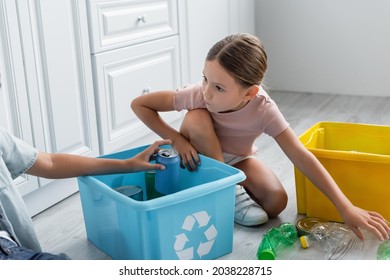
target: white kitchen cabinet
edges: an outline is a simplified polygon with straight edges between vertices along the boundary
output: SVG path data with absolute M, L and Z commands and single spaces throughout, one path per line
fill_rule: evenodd
M 194 83 L 201 80 L 204 60 L 208 50 L 216 41 L 231 33 L 242 32 L 254 33 L 254 16 L 253 12 L 254 4 L 253 0 L 240 1 L 236 0 L 142 0 L 88 0 L 89 30 L 94 73 L 95 96 L 98 106 L 97 110 L 98 118 L 100 153 L 104 154 L 134 146 L 133 142 L 143 138 L 152 132 L 133 114 L 130 108 L 130 101 L 137 96 L 152 91 L 168 89 L 175 89 L 189 83 Z M 181 118 L 181 114 L 173 112 L 162 114 L 167 123 L 172 124 Z M 145 142 L 149 142 L 151 138 L 145 138 Z
M 142 139 L 145 145 L 158 138 L 138 118 L 132 111 L 130 107 L 131 100 L 140 95 L 157 90 L 173 90 L 181 86 L 181 68 L 177 13 L 177 2 L 173 0 L 125 1 L 115 1 L 89 0 L 88 4 L 89 14 L 89 25 L 94 76 L 95 94 L 97 104 L 100 150 L 101 155 L 132 147 Z M 161 114 L 165 121 L 171 124 L 182 117 L 181 113 L 175 112 L 169 112 Z M 154 138 L 146 137 L 153 134 Z
M 54 1 L 48 0 L 32 1 L 10 1 L 0 0 L 1 20 L 1 39 L 2 67 L 4 86 L 1 96 L 1 108 L 5 108 L 1 114 L 2 120 L 1 124 L 17 135 L 36 147 L 41 151 L 78 154 L 88 156 L 95 156 L 99 154 L 92 76 L 88 36 L 86 6 L 83 1 L 69 0 Z M 51 180 L 34 178 L 32 183 L 27 182 L 31 179 L 18 182 L 20 190 L 32 215 L 37 213 L 77 191 L 77 183 L 75 179 L 63 180 Z
M 95 72 L 96 98 L 98 102 L 98 119 L 101 136 L 100 149 L 102 154 L 108 153 L 128 147 L 131 143 L 138 139 L 145 137 L 150 131 L 138 118 L 132 111 L 130 107 L 131 100 L 139 95 L 146 94 L 151 91 L 166 89 L 176 89 L 180 83 L 180 71 L 179 48 L 178 38 L 174 36 L 124 48 L 109 52 L 104 52 L 93 56 L 93 61 Z M 182 116 L 177 112 L 168 112 L 160 114 L 166 122 L 173 122 Z

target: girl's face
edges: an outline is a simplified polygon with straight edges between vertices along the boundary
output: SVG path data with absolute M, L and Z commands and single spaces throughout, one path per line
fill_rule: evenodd
M 202 90 L 207 109 L 211 112 L 216 112 L 221 113 L 235 111 L 239 110 L 245 106 L 252 97 L 257 93 L 259 87 L 255 86 L 256 87 L 254 95 L 252 87 L 248 88 L 244 88 L 221 66 L 217 60 L 210 61 L 206 60 L 204 65 Z

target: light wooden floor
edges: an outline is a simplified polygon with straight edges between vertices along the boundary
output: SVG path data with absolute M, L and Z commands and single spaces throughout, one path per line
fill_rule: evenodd
M 380 124 L 390 125 L 390 98 L 333 95 L 285 92 L 270 92 L 271 96 L 275 101 L 297 135 L 302 133 L 314 124 L 320 121 L 335 121 Z M 111 259 L 87 240 L 84 225 L 80 199 L 77 193 L 33 218 L 41 242 L 45 250 L 55 253 L 64 252 L 73 259 Z M 296 202 L 293 166 L 274 141 L 269 136 L 262 136 L 258 141 L 260 152 L 259 158 L 272 168 L 284 185 L 289 195 L 288 205 L 278 218 L 272 219 L 264 225 L 256 227 L 245 227 L 235 224 L 234 231 L 234 237 L 233 252 L 222 257 L 221 259 L 255 259 L 258 246 L 265 231 L 284 222 L 294 223 L 302 217 L 296 213 Z M 301 249 L 298 243 L 293 246 L 278 253 L 278 259 L 320 259 L 324 258 L 339 259 L 375 259 L 378 241 L 368 236 L 368 241 L 364 243 L 357 241 L 351 241 L 347 250 L 340 250 L 328 256 L 316 255 L 311 251 Z

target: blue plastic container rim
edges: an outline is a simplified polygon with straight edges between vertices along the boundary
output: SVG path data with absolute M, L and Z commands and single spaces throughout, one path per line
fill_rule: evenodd
M 77 179 L 87 185 L 92 185 L 104 194 L 115 199 L 116 201 L 130 205 L 140 210 L 151 210 L 171 205 L 193 199 L 207 194 L 212 193 L 240 182 L 246 179 L 244 172 L 234 167 L 225 164 L 203 155 L 199 155 L 202 160 L 214 161 L 218 165 L 222 164 L 227 166 L 223 167 L 235 171 L 235 174 L 218 180 L 211 183 L 210 182 L 198 185 L 175 193 L 150 200 L 144 201 L 138 201 L 125 196 L 115 191 L 104 183 L 92 176 L 81 176 Z M 133 152 L 136 153 L 143 150 L 150 145 L 146 145 L 134 149 Z M 101 156 L 101 158 L 110 158 L 118 154 L 124 153 L 122 152 Z M 220 169 L 217 167 L 208 168 L 202 166 L 199 168 L 212 169 Z M 118 173 L 118 175 L 124 175 L 130 173 Z

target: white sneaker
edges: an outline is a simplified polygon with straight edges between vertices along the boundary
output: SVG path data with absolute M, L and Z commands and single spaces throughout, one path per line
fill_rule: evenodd
M 254 226 L 266 223 L 268 220 L 268 216 L 261 206 L 260 206 L 254 201 L 252 199 L 247 193 L 243 187 L 239 185 L 236 185 L 235 206 L 235 211 L 234 218 L 235 222 L 241 225 L 248 226 Z

